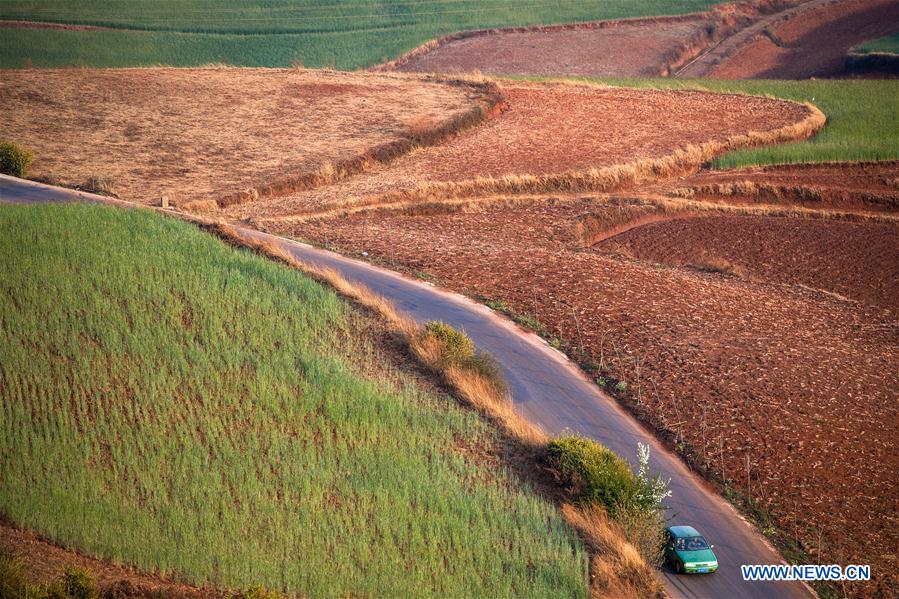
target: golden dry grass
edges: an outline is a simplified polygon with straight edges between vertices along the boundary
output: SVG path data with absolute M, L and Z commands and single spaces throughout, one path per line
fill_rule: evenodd
M 656 570 L 647 564 L 636 547 L 626 540 L 624 533 L 615 523 L 610 520 L 603 509 L 597 506 L 576 506 L 565 503 L 562 507 L 562 515 L 570 525 L 578 530 L 591 552 L 591 589 L 595 597 L 614 598 L 651 597 L 661 596 L 662 589 Z
M 30 175 L 76 187 L 90 178 L 107 181 L 120 197 L 147 204 L 158 204 L 164 194 L 175 204 L 215 200 L 240 201 L 333 180 L 363 169 L 370 160 L 388 159 L 418 143 L 427 143 L 482 116 L 488 84 L 395 74 L 346 73 L 297 69 L 245 69 L 212 67 L 198 68 L 19 70 L 1 72 L 0 96 L 5 116 L 0 122 L 0 136 L 33 150 L 36 158 Z

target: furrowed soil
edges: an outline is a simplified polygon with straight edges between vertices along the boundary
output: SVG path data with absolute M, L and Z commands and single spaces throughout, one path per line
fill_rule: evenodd
M 387 212 L 359 213 L 329 220 L 278 225 L 278 232 L 324 244 L 417 275 L 479 298 L 501 302 L 506 310 L 541 324 L 545 336 L 556 339 L 593 374 L 628 382 L 619 399 L 678 446 L 695 465 L 743 496 L 813 557 L 829 563 L 871 563 L 877 583 L 868 590 L 886 592 L 896 584 L 893 551 L 899 542 L 894 523 L 899 493 L 896 395 L 899 330 L 896 325 L 899 226 L 894 222 L 842 222 L 829 218 L 747 217 L 674 211 L 681 218 L 631 229 L 590 249 L 586 233 L 599 223 L 613 229 L 656 213 L 660 207 L 620 196 L 534 196 L 514 198 L 495 197 L 454 207 L 440 206 L 419 213 Z M 710 259 L 731 260 L 739 275 L 699 270 Z
M 180 203 L 241 192 L 284 177 L 334 172 L 333 166 L 461 117 L 479 104 L 481 94 L 473 88 L 405 75 L 346 73 L 292 69 L 254 69 L 210 68 L 188 69 L 152 68 L 142 69 L 3 70 L 0 103 L 9 108 L 0 122 L 0 138 L 25 146 L 36 155 L 29 175 L 71 186 L 83 185 L 89 177 L 108 180 L 105 186 L 121 197 L 144 203 L 159 203 L 163 194 Z
M 834 293 L 845 298 L 889 310 L 895 310 L 899 289 L 899 230 L 895 224 L 847 222 L 826 219 L 738 216 L 702 216 L 691 218 L 678 218 L 634 228 L 599 243 L 594 248 L 601 252 L 630 256 L 645 262 L 700 269 L 715 269 L 747 278 L 788 285 L 801 285 Z
M 899 20 L 899 0 L 867 0 L 817 1 L 791 12 L 787 18 L 773 22 L 755 35 L 737 37 L 726 50 L 719 50 L 720 56 L 708 56 L 679 75 L 687 77 L 707 76 L 723 79 L 765 78 L 772 79 L 799 79 L 811 77 L 837 77 L 846 75 L 846 57 L 851 48 L 865 41 L 883 36 L 896 31 Z
M 722 144 L 752 131 L 770 134 L 809 119 L 811 111 L 801 104 L 757 97 L 690 91 L 667 91 L 572 85 L 506 84 L 502 90 L 506 109 L 500 115 L 437 146 L 423 148 L 343 182 L 277 198 L 262 200 L 229 207 L 227 215 L 242 219 L 294 218 L 391 202 L 426 203 L 441 195 L 465 193 L 447 184 L 465 184 L 486 189 L 498 184 L 524 189 L 536 186 L 567 186 L 570 176 L 596 169 L 632 164 L 642 159 L 665 159 L 679 150 L 694 150 L 693 154 L 674 160 L 664 167 L 672 173 L 680 169 L 695 170 L 704 158 L 695 148 L 708 143 Z

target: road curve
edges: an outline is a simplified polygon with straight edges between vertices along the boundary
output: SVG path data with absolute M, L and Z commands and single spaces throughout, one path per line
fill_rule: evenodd
M 534 334 L 523 330 L 509 320 L 465 297 L 366 263 L 298 242 L 240 227 L 240 233 L 250 238 L 276 242 L 298 258 L 320 266 L 333 268 L 349 280 L 360 282 L 394 303 L 397 308 L 419 321 L 438 319 L 464 330 L 482 348 L 495 356 L 508 380 L 514 401 L 523 414 L 551 434 L 572 431 L 594 438 L 634 463 L 638 441 L 649 444 L 652 450 L 650 463 L 652 468 L 671 480 L 672 497 L 668 501 L 668 515 L 672 523 L 696 525 L 714 545 L 721 566 L 714 575 L 680 576 L 668 571 L 663 572 L 669 596 L 690 598 L 783 598 L 814 597 L 812 590 L 801 583 L 744 582 L 741 577 L 740 564 L 782 564 L 782 559 L 763 537 L 738 514 L 736 510 L 688 469 L 678 457 L 667 450 L 611 398 L 606 395 L 563 355 Z M 50 201 L 108 201 L 102 197 L 0 176 L 0 202 L 31 203 Z

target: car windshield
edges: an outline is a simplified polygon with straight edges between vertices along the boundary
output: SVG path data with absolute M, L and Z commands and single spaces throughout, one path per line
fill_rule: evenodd
M 677 540 L 676 549 L 679 551 L 697 551 L 710 548 L 709 547 L 705 539 L 700 536 L 695 537 L 679 538 Z

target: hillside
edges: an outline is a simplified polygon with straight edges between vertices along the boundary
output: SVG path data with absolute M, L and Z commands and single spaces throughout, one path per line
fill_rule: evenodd
M 587 595 L 587 554 L 554 506 L 502 466 L 497 434 L 482 420 L 409 370 L 376 323 L 306 277 L 246 252 L 235 251 L 188 225 L 142 212 L 87 206 L 0 208 L 0 321 L 5 341 L 0 347 L 0 510 L 8 518 L 70 548 L 197 584 L 241 589 L 253 584 L 309 595 Z

